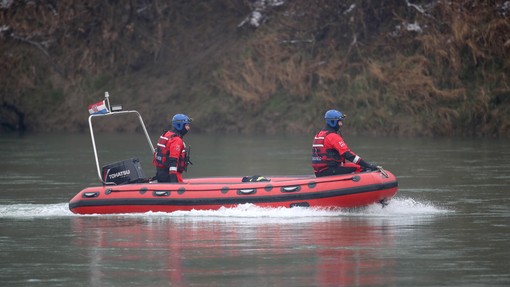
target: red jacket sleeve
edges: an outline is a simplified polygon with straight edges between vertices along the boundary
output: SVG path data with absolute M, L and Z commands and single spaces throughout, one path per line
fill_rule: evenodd
M 181 153 L 183 148 L 183 141 L 180 137 L 176 136 L 175 136 L 167 143 L 167 147 L 170 153 L 169 156 L 174 158 L 179 159 Z
M 345 152 L 350 151 L 349 147 L 347 145 L 343 139 L 339 134 L 335 133 L 331 133 L 326 136 L 325 141 L 325 148 L 333 148 L 337 150 L 341 156 L 343 156 Z
M 172 173 L 177 173 L 177 166 L 178 166 L 181 153 L 184 147 L 183 140 L 179 137 L 176 136 L 167 142 L 167 148 L 169 151 L 169 172 Z
M 354 163 L 373 170 L 377 169 L 377 167 L 371 164 L 366 162 L 360 157 L 351 151 L 343 139 L 339 134 L 334 133 L 330 133 L 325 139 L 325 148 L 333 148 L 337 150 L 341 156 L 350 161 Z

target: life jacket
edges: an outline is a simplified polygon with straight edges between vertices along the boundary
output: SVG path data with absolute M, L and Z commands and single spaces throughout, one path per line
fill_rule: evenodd
M 172 138 L 180 136 L 178 134 L 170 131 L 165 131 L 159 138 L 157 144 L 155 152 L 154 151 L 153 165 L 159 168 L 163 168 L 168 169 L 170 165 L 170 152 L 168 149 L 167 144 Z M 189 152 L 187 148 L 185 143 L 183 141 L 183 148 L 179 156 L 177 164 L 177 172 L 182 173 L 183 171 L 187 171 L 187 167 L 189 163 L 191 163 L 189 156 Z
M 187 171 L 188 164 L 190 164 L 191 163 L 190 158 L 190 150 L 186 145 L 184 141 L 183 142 L 183 149 L 179 157 L 177 165 L 177 169 L 178 173 L 183 173 L 181 172 Z
M 336 149 L 332 148 L 325 148 L 324 143 L 326 136 L 332 131 L 323 130 L 318 133 L 314 138 L 312 149 L 312 167 L 316 173 L 324 170 L 330 167 L 339 166 L 343 166 L 345 163 L 345 158 L 342 157 Z

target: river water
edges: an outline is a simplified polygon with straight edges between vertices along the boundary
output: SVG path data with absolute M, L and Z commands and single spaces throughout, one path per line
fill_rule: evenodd
M 84 187 L 99 184 L 89 134 L 30 134 L 23 136 L 1 134 L 0 139 L 0 282 L 2 286 L 510 286 L 510 141 L 490 139 L 414 139 L 346 137 L 351 149 L 369 161 L 376 163 L 393 172 L 399 180 L 399 192 L 386 208 L 376 205 L 354 210 L 264 209 L 249 205 L 215 211 L 201 211 L 104 216 L 79 216 L 68 211 L 68 201 Z M 191 132 L 185 139 L 191 146 L 193 163 L 185 177 L 260 174 L 264 176 L 310 174 L 311 135 L 287 137 L 218 135 L 198 135 Z M 152 176 L 154 172 L 150 164 L 151 153 L 142 135 L 102 134 L 97 136 L 101 165 L 133 157 L 139 157 L 147 175 Z

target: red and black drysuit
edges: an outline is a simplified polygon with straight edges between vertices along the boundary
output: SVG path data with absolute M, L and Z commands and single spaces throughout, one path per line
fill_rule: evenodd
M 332 128 L 328 126 L 315 135 L 312 148 L 312 166 L 317 177 L 339 174 L 343 174 L 355 172 L 360 172 L 363 168 L 367 170 L 376 170 L 377 167 L 365 161 L 349 149 L 349 148 L 341 136 Z M 346 163 L 346 160 L 350 161 L 352 163 Z
M 153 160 L 153 165 L 157 168 L 156 177 L 159 182 L 183 182 L 182 176 L 182 172 L 187 170 L 187 166 L 189 162 L 189 153 L 183 140 L 182 135 L 175 131 L 166 131 L 159 137 Z

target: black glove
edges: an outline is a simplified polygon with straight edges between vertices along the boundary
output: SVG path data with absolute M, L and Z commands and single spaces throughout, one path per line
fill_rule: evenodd
M 373 171 L 378 170 L 377 166 L 374 165 L 365 161 L 362 159 L 361 159 L 358 164 L 364 168 L 366 169 L 364 170 Z
M 378 169 L 378 167 L 374 165 L 369 163 L 367 169 L 373 171 L 379 170 Z
M 169 174 L 170 182 L 175 183 L 179 182 L 178 181 L 177 174 L 173 173 L 171 173 Z

